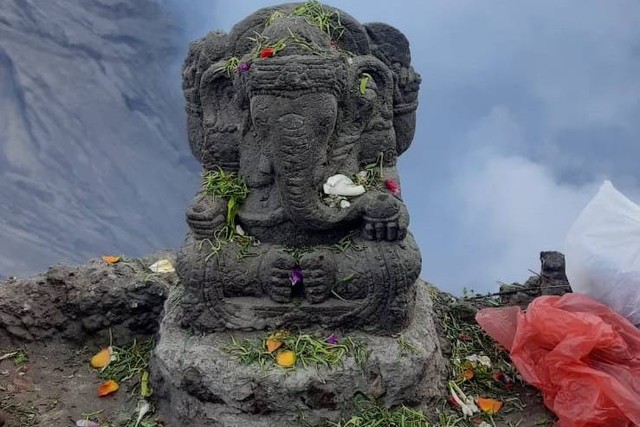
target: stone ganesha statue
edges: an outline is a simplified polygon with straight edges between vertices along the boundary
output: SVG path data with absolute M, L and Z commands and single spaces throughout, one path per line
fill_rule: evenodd
M 412 68 L 408 41 L 398 30 L 385 24 L 363 24 L 341 11 L 312 1 L 261 9 L 236 25 L 229 34 L 214 32 L 192 44 L 183 71 L 190 148 L 208 174 L 233 180 L 247 191 L 237 201 L 203 188 L 186 210 L 190 232 L 178 256 L 178 272 L 183 283 L 182 324 L 206 332 L 226 329 L 257 330 L 283 327 L 308 326 L 365 330 L 383 334 L 397 332 L 411 320 L 415 295 L 415 283 L 421 268 L 420 252 L 408 229 L 409 215 L 401 198 L 396 158 L 407 149 L 413 139 L 420 77 Z

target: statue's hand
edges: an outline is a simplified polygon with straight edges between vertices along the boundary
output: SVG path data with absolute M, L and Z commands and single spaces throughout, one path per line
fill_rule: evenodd
M 216 231 L 225 224 L 226 206 L 226 201 L 219 198 L 214 202 L 209 199 L 198 196 L 192 200 L 187 209 L 186 216 L 189 227 L 197 237 L 204 238 L 213 237 Z
M 389 194 L 382 193 L 375 196 L 364 209 L 363 224 L 362 234 L 365 239 L 370 240 L 384 240 L 391 241 L 402 240 L 406 236 L 408 225 L 408 216 L 406 206 L 398 199 Z

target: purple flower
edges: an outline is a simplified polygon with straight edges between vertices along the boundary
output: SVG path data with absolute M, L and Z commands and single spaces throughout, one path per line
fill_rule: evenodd
M 326 340 L 327 343 L 331 345 L 336 345 L 339 343 L 339 339 L 334 335 L 336 334 L 331 334 Z
M 251 63 L 249 62 L 242 62 L 244 63 L 240 63 L 238 67 L 238 72 L 241 73 L 241 74 L 249 71 L 251 67 Z
M 297 267 L 292 269 L 290 277 L 291 282 L 292 286 L 294 286 L 302 281 L 303 278 L 302 271 L 300 268 Z

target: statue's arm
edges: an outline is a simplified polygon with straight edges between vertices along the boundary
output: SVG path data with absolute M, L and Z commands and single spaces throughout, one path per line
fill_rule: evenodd
M 409 217 L 407 208 L 400 196 L 400 183 L 398 173 L 396 167 L 387 167 L 382 169 L 382 178 L 383 182 L 380 189 L 372 189 L 367 192 L 367 201 L 364 208 L 363 223 L 363 237 L 368 240 L 384 240 L 391 241 L 402 240 L 406 235 L 409 223 Z
M 226 199 L 220 198 L 213 199 L 205 196 L 199 192 L 191 201 L 188 206 L 186 213 L 186 220 L 190 229 L 196 237 L 203 238 L 209 238 L 214 236 L 216 232 L 223 228 L 226 223 L 226 216 L 227 204 Z

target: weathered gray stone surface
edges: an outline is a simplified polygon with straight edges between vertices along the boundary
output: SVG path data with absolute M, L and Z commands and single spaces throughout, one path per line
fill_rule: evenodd
M 178 255 L 178 272 L 185 287 L 183 325 L 202 331 L 249 330 L 317 325 L 387 333 L 399 332 L 411 322 L 415 295 L 414 284 L 421 269 L 421 255 L 408 227 L 409 215 L 401 196 L 396 161 L 413 140 L 420 76 L 412 69 L 408 39 L 399 31 L 387 24 L 362 24 L 340 10 L 312 2 L 281 5 L 259 10 L 235 25 L 229 34 L 214 32 L 192 44 L 183 71 L 190 149 L 207 171 L 220 171 L 242 177 L 249 192 L 239 209 L 235 223 L 259 243 L 248 256 L 238 257 L 239 243 L 222 238 L 230 224 L 228 198 L 205 193 L 196 196 L 186 212 L 191 232 Z M 372 162 L 377 179 L 342 207 L 325 203 L 322 189 L 329 178 L 339 174 L 356 179 Z M 314 12 L 330 16 L 330 26 L 317 26 Z M 300 269 L 303 280 L 293 288 L 290 277 L 294 269 Z M 347 241 L 350 249 L 332 250 Z
M 343 367 L 298 369 L 288 372 L 274 365 L 265 374 L 258 365 L 241 365 L 235 357 L 221 349 L 229 344 L 232 336 L 239 340 L 265 337 L 263 332 L 223 332 L 201 335 L 181 328 L 178 323 L 181 316 L 174 301 L 180 297 L 178 289 L 174 289 L 167 302 L 165 316 L 160 329 L 161 338 L 155 350 L 153 375 L 155 393 L 166 403 L 160 409 L 163 417 L 169 425 L 183 425 L 241 427 L 300 426 L 300 412 L 310 421 L 324 416 L 335 420 L 338 416 L 347 416 L 352 408 L 353 398 L 360 394 L 376 400 L 389 407 L 401 404 L 419 405 L 443 393 L 444 364 L 432 316 L 432 308 L 425 282 L 419 282 L 417 288 L 416 315 L 402 335 L 418 352 L 403 352 L 396 337 L 382 337 L 359 332 L 348 333 L 349 337 L 366 342 L 371 353 L 363 371 L 351 357 L 346 359 Z
M 111 265 L 97 259 L 80 266 L 54 266 L 43 274 L 24 279 L 0 281 L 0 348 L 20 347 L 24 343 L 36 341 L 41 343 L 63 341 L 79 345 L 99 348 L 109 341 L 109 330 L 121 345 L 131 342 L 136 337 L 154 335 L 158 329 L 169 285 L 178 279 L 174 274 L 154 275 L 147 267 L 158 259 L 175 257 L 169 253 L 157 253 L 138 260 Z

